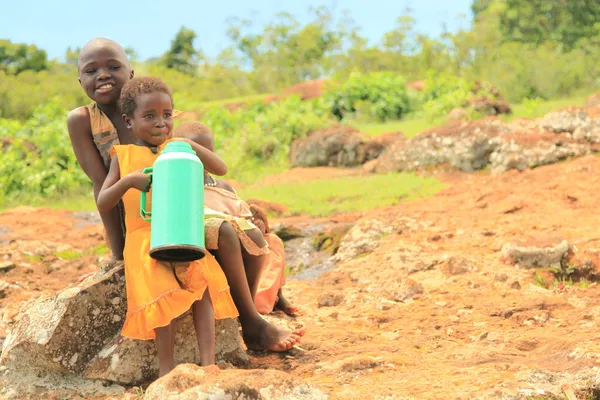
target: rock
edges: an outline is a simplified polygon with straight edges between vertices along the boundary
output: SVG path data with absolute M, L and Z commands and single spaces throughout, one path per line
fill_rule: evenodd
M 489 164 L 489 156 L 499 144 L 497 137 L 505 127 L 500 120 L 482 120 L 471 122 L 452 122 L 442 127 L 434 128 L 424 132 L 412 139 L 401 145 L 390 146 L 378 159 L 378 164 L 374 171 L 381 172 L 411 170 L 430 165 L 448 164 L 462 171 L 469 172 L 483 168 Z
M 526 241 L 521 244 L 513 244 L 509 243 L 504 245 L 501 252 L 502 259 L 510 263 L 525 267 L 542 268 L 559 265 L 570 249 L 569 243 L 565 240 L 559 242 L 546 240 L 538 241 Z
M 521 285 L 520 285 L 519 281 L 514 281 L 510 284 L 510 288 L 515 290 L 519 290 L 521 289 Z
M 373 251 L 377 246 L 377 241 L 384 236 L 392 233 L 393 229 L 390 225 L 379 220 L 361 220 L 349 230 L 349 232 L 344 236 L 337 252 L 333 257 L 334 261 L 346 262 L 359 256 Z
M 476 81 L 471 93 L 475 94 L 467 102 L 468 106 L 475 111 L 487 115 L 509 114 L 512 112 L 509 104 L 502 96 L 497 88 L 490 84 L 477 81 Z
M 317 233 L 313 239 L 313 247 L 318 251 L 326 251 L 335 254 L 340 247 L 342 239 L 355 224 L 350 223 L 337 223 L 327 227 L 326 229 Z
M 453 257 L 451 257 L 441 263 L 440 268 L 441 272 L 447 277 L 464 274 L 470 271 L 472 269 L 469 265 L 466 260 Z
M 339 294 L 334 294 L 326 293 L 320 295 L 317 300 L 318 302 L 318 307 L 333 307 L 337 306 L 343 302 L 344 298 L 343 296 Z
M 127 385 L 137 384 L 154 380 L 158 377 L 158 359 L 153 341 L 134 340 L 121 337 L 117 337 L 103 349 L 87 368 L 83 377 L 90 379 L 99 379 Z M 247 365 L 248 360 L 247 353 L 242 349 L 239 333 L 239 325 L 236 320 L 228 319 L 226 320 L 216 320 L 216 356 L 217 362 L 225 362 L 241 366 Z M 178 319 L 175 341 L 175 364 L 188 363 L 199 364 L 200 360 L 198 347 L 194 329 L 192 316 L 189 312 Z
M 567 108 L 549 113 L 540 120 L 539 125 L 541 129 L 558 134 L 563 133 L 568 133 L 575 139 L 584 139 L 589 142 L 594 143 L 600 143 L 600 119 L 594 118 L 590 115 L 590 109 L 575 107 L 567 107 Z
M 313 132 L 306 138 L 295 140 L 292 144 L 290 154 L 291 163 L 293 167 L 311 167 L 324 166 L 347 167 L 360 165 L 371 159 L 377 157 L 383 149 L 384 145 L 380 143 L 376 142 L 366 145 L 369 141 L 367 137 L 355 129 L 347 126 L 337 125 L 326 129 Z
M 16 268 L 16 264 L 15 264 L 12 262 L 0 262 L 0 274 L 6 273 Z
M 119 333 L 126 310 L 125 301 L 113 305 L 112 299 L 124 296 L 124 283 L 123 268 L 116 268 L 106 273 L 100 273 L 93 279 L 89 279 L 76 286 L 69 287 L 56 295 L 38 300 L 28 308 L 5 341 L 0 363 L 10 368 L 27 370 L 36 369 L 64 373 L 80 374 L 85 370 L 86 366 L 99 351 Z M 121 316 L 121 323 L 115 322 L 115 316 Z
M 450 111 L 446 118 L 449 121 L 464 121 L 469 119 L 469 115 L 467 111 L 463 108 L 457 107 L 459 108 L 455 108 Z
M 274 233 L 283 241 L 288 241 L 297 238 L 304 237 L 305 235 L 302 230 L 295 226 L 289 225 L 280 225 L 273 228 Z
M 412 279 L 400 276 L 386 283 L 383 289 L 385 296 L 389 299 L 393 301 L 399 302 L 403 302 L 413 298 L 417 295 L 423 293 L 423 286 L 417 282 Z
M 144 395 L 143 400 L 189 400 L 195 399 L 230 400 L 324 400 L 328 398 L 323 392 L 309 385 L 296 383 L 290 375 L 281 371 L 269 369 L 253 370 L 221 370 L 215 366 L 202 368 L 191 364 L 183 364 L 175 368 L 172 372 L 156 381 L 149 386 Z
M 600 92 L 597 92 L 587 97 L 585 103 L 586 107 L 592 107 L 600 105 Z
M 298 83 L 283 90 L 283 97 L 294 95 L 298 95 L 302 100 L 306 100 L 315 98 L 320 97 L 323 93 L 326 87 L 329 83 L 329 81 L 325 79 L 319 79 L 315 80 L 310 80 Z
M 466 172 L 471 172 L 490 166 L 495 174 L 513 169 L 521 171 L 543 165 L 555 163 L 570 157 L 576 157 L 589 154 L 592 148 L 590 142 L 593 131 L 585 131 L 585 140 L 541 131 L 538 123 L 529 121 L 515 121 L 508 124 L 492 117 L 472 122 L 453 121 L 443 126 L 431 129 L 406 142 L 390 145 L 374 163 L 369 164 L 368 170 L 374 172 L 383 172 L 412 170 L 427 166 L 432 166 L 445 164 Z M 600 143 L 600 129 L 598 129 L 598 140 Z
M 111 385 L 104 382 L 86 380 L 82 378 L 68 374 L 54 373 L 46 371 L 42 372 L 38 371 L 19 371 L 11 369 L 4 370 L 0 368 L 0 399 L 7 400 L 27 400 L 50 399 L 122 399 L 127 398 L 125 388 L 117 385 Z
M 414 81 L 407 84 L 407 88 L 412 89 L 417 91 L 421 91 L 425 90 L 426 86 L 426 85 L 425 81 L 421 80 L 416 80 L 418 81 Z
M 128 383 L 136 382 L 139 377 L 151 376 L 156 367 L 153 342 L 132 341 L 119 336 L 125 317 L 126 309 L 124 269 L 120 266 L 108 271 L 101 271 L 77 285 L 69 287 L 55 295 L 37 300 L 23 311 L 20 319 L 5 341 L 0 363 L 8 368 L 29 373 L 40 371 L 47 373 L 71 374 Z M 236 326 L 237 322 L 229 321 L 220 324 L 217 330 L 218 358 L 231 362 L 237 362 L 245 358 Z M 190 351 L 196 344 L 195 336 L 189 334 L 191 323 L 184 318 L 179 330 L 181 352 L 188 351 L 185 361 L 195 359 L 195 352 Z M 136 357 L 127 351 L 139 351 Z
M 504 172 L 514 169 L 521 171 L 531 168 L 555 163 L 566 159 L 570 157 L 576 157 L 585 155 L 590 153 L 590 146 L 586 143 L 582 143 L 568 138 L 547 133 L 535 134 L 515 135 L 509 134 L 502 137 L 500 143 L 490 155 L 489 159 L 493 173 L 499 173 Z

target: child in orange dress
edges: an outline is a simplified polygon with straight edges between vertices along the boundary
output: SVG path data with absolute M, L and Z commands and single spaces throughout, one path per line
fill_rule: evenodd
M 213 223 L 218 226 L 218 220 L 228 220 L 235 229 L 246 253 L 245 263 L 259 263 L 260 275 L 249 283 L 257 311 L 263 314 L 268 314 L 275 310 L 279 309 L 289 315 L 294 315 L 298 310 L 294 307 L 284 298 L 281 288 L 285 283 L 285 256 L 283 243 L 278 236 L 270 232 L 265 214 L 255 205 L 251 205 L 239 198 L 236 192 L 227 182 L 215 179 L 205 171 L 205 193 L 204 197 L 205 213 L 205 221 L 217 220 Z M 198 122 L 185 122 L 175 129 L 174 136 L 187 138 L 214 152 L 214 142 L 213 134 L 207 126 Z
M 137 139 L 136 144 L 112 146 L 110 169 L 98 196 L 97 205 L 99 210 L 111 210 L 122 200 L 124 205 L 126 232 L 124 257 L 128 310 L 122 332 L 123 336 L 142 340 L 155 339 L 159 361 L 159 376 L 163 376 L 174 368 L 174 320 L 191 308 L 201 356 L 201 365 L 215 364 L 215 335 L 214 318 L 232 318 L 238 315 L 224 274 L 216 260 L 209 253 L 201 260 L 190 263 L 165 263 L 156 261 L 149 256 L 150 234 L 150 223 L 142 219 L 139 211 L 140 191 L 150 191 L 150 176 L 139 171 L 152 165 L 172 135 L 173 123 L 172 115 L 173 107 L 172 95 L 168 86 L 158 78 L 146 77 L 132 79 L 125 84 L 120 95 L 120 104 L 125 122 Z M 226 166 L 219 157 L 193 142 L 185 139 L 174 139 L 189 142 L 208 171 L 220 175 L 226 174 Z

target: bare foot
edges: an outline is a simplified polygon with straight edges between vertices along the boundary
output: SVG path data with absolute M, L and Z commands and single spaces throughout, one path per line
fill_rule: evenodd
M 286 314 L 290 316 L 295 317 L 298 312 L 298 308 L 294 306 L 284 297 L 282 292 L 281 289 L 278 292 L 278 298 L 274 306 L 274 310 L 280 310 L 284 312 Z
M 244 341 L 250 350 L 261 351 L 266 350 L 276 352 L 283 352 L 288 350 L 300 341 L 300 339 L 305 333 L 304 329 L 289 331 L 279 328 L 262 319 L 262 323 L 256 328 L 251 331 L 246 328 L 243 332 Z

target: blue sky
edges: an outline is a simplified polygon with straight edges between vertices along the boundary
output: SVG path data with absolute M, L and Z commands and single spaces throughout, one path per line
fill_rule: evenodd
M 461 26 L 466 27 L 471 16 L 470 11 L 471 0 L 256 0 L 252 1 L 234 0 L 209 1 L 201 0 L 182 0 L 162 1 L 150 0 L 108 1 L 101 2 L 66 0 L 22 0 L 2 9 L 0 13 L 0 39 L 8 39 L 14 42 L 33 43 L 47 51 L 50 58 L 63 58 L 67 47 L 80 47 L 89 39 L 100 36 L 115 40 L 125 46 L 133 47 L 143 59 L 161 55 L 168 47 L 172 38 L 182 25 L 192 29 L 199 35 L 194 44 L 212 58 L 230 43 L 225 35 L 228 17 L 250 17 L 255 10 L 256 27 L 260 28 L 269 22 L 273 15 L 281 11 L 292 13 L 302 22 L 310 20 L 309 7 L 323 5 L 333 9 L 336 16 L 340 16 L 343 10 L 347 10 L 361 28 L 362 35 L 368 38 L 371 43 L 377 43 L 385 32 L 393 28 L 397 17 L 409 6 L 417 21 L 416 31 L 437 36 L 442 30 L 443 22 L 451 32 Z M 467 17 L 462 20 L 457 18 L 461 13 Z

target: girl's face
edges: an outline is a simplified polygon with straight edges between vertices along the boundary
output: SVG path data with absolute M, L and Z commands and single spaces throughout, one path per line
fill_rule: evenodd
M 162 144 L 171 137 L 173 126 L 173 118 L 172 120 L 173 107 L 172 100 L 168 94 L 160 92 L 155 92 L 142 95 L 136 98 L 136 107 L 132 116 L 123 115 L 126 124 L 132 131 L 144 144 L 152 146 L 158 146 Z

